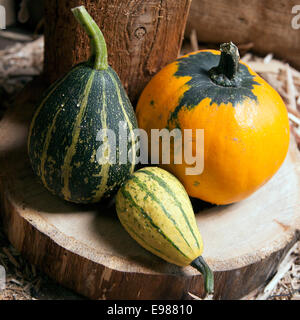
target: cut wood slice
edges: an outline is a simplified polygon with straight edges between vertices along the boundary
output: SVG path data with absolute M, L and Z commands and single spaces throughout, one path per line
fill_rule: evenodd
M 0 169 L 1 215 L 10 241 L 24 256 L 57 281 L 83 295 L 93 299 L 190 299 L 189 292 L 196 296 L 203 297 L 203 277 L 191 267 L 181 268 L 170 264 L 151 254 L 138 245 L 126 232 L 118 221 L 113 205 L 77 205 L 66 202 L 50 194 L 33 174 L 27 157 L 26 146 L 28 127 L 38 95 L 44 88 L 41 81 L 37 80 L 24 90 L 14 106 L 0 123 Z M 198 213 L 196 215 L 198 225 L 204 241 L 204 257 L 215 273 L 215 299 L 236 299 L 241 298 L 260 286 L 272 276 L 285 254 L 296 241 L 300 227 L 300 165 L 299 154 L 293 142 L 286 160 L 276 175 L 263 187 L 247 199 L 236 204 L 224 206 L 213 206 L 197 201 L 192 201 Z

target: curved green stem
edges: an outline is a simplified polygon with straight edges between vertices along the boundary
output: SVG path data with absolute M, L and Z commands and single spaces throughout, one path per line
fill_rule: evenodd
M 212 271 L 202 257 L 203 256 L 200 256 L 193 261 L 192 260 L 191 266 L 195 268 L 200 272 L 202 273 L 204 278 L 204 282 L 205 290 L 207 294 L 213 294 L 214 290 L 214 276 Z
M 80 6 L 72 9 L 71 8 L 72 12 L 77 20 L 81 25 L 90 38 L 91 44 L 91 56 L 90 60 L 91 60 L 93 64 L 93 68 L 97 70 L 104 70 L 108 68 L 108 62 L 106 42 L 102 33 L 98 26 L 90 15 L 87 11 L 84 6 Z
M 228 43 L 221 44 L 220 49 L 221 53 L 220 58 L 219 65 L 209 70 L 209 74 L 212 81 L 221 86 L 230 87 L 236 87 L 240 84 L 239 69 L 239 61 L 240 57 L 238 49 L 232 42 Z

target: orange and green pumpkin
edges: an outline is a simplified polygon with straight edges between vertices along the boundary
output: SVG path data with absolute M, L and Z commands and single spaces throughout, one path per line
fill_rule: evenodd
M 236 202 L 247 197 L 264 184 L 275 174 L 285 159 L 289 144 L 289 122 L 286 108 L 279 94 L 264 80 L 239 59 L 238 47 L 231 43 L 221 45 L 221 51 L 211 50 L 202 50 L 185 55 L 162 69 L 148 84 L 140 96 L 136 110 L 139 127 L 146 130 L 149 136 L 152 129 L 170 129 L 178 128 L 182 131 L 186 129 L 192 129 L 193 137 L 196 129 L 204 129 L 204 169 L 202 173 L 197 175 L 186 175 L 186 168 L 193 167 L 184 161 L 180 164 L 174 164 L 174 149 L 171 144 L 171 164 L 159 164 L 178 177 L 185 187 L 189 195 L 216 204 L 227 204 Z M 191 144 L 192 152 L 196 152 L 194 139 Z

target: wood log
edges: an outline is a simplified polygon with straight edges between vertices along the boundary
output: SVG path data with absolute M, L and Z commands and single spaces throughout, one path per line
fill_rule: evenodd
M 84 0 L 63 0 L 57 1 L 45 0 L 45 63 L 44 67 L 46 79 L 52 82 L 60 77 L 74 65 L 87 59 L 89 52 L 89 39 L 72 15 L 70 8 L 84 4 L 101 29 L 107 42 L 109 58 L 109 62 L 119 76 L 133 104 L 135 103 L 141 91 L 152 76 L 168 63 L 177 58 L 181 45 L 191 0 L 180 0 L 176 1 L 168 0 L 125 0 Z
M 292 8 L 300 2 L 296 0 L 235 0 L 217 0 L 213 1 L 207 0 L 193 0 L 192 3 L 186 29 L 186 36 L 189 37 L 191 30 L 196 29 L 198 40 L 207 43 L 221 43 L 231 41 L 237 44 L 245 44 L 252 43 L 254 52 L 265 55 L 265 54 L 272 53 L 279 58 L 285 60 L 300 69 L 300 30 L 292 28 L 292 19 L 297 17 L 292 12 Z
M 108 207 L 103 204 L 89 205 L 77 205 L 63 201 L 49 193 L 41 184 L 30 167 L 26 149 L 28 128 L 39 94 L 45 90 L 42 80 L 38 79 L 27 87 L 0 123 L 0 192 L 1 214 L 9 240 L 24 256 L 55 280 L 81 294 L 93 299 L 190 299 L 189 292 L 199 297 L 203 296 L 203 277 L 191 267 L 181 268 L 163 261 L 142 248 L 128 235 L 119 222 L 113 207 Z M 215 272 L 215 299 L 239 299 L 265 283 L 274 273 L 278 265 L 289 249 L 299 239 L 300 221 L 300 156 L 293 140 L 289 153 L 284 164 L 276 175 L 264 186 L 247 199 L 236 204 L 225 206 L 212 206 L 198 201 L 194 202 L 197 223 L 204 240 L 204 250 L 203 257 Z

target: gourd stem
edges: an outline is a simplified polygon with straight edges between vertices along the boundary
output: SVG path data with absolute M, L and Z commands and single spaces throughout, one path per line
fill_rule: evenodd
M 200 256 L 193 261 L 192 260 L 191 266 L 197 269 L 197 270 L 203 274 L 204 280 L 204 284 L 205 290 L 207 294 L 213 294 L 214 290 L 214 278 L 213 273 L 212 271 L 204 260 L 202 256 Z
M 238 75 L 239 67 L 239 61 L 240 57 L 238 49 L 232 42 L 221 44 L 220 49 L 221 53 L 220 58 L 219 65 L 209 70 L 209 75 L 212 81 L 219 85 L 228 87 L 229 86 L 238 86 L 240 80 Z
M 97 70 L 104 70 L 108 68 L 108 62 L 106 42 L 102 33 L 98 26 L 90 15 L 87 11 L 84 6 L 79 6 L 71 9 L 76 19 L 84 29 L 88 35 L 90 39 L 91 43 L 91 55 L 90 59 L 93 64 L 93 68 Z

